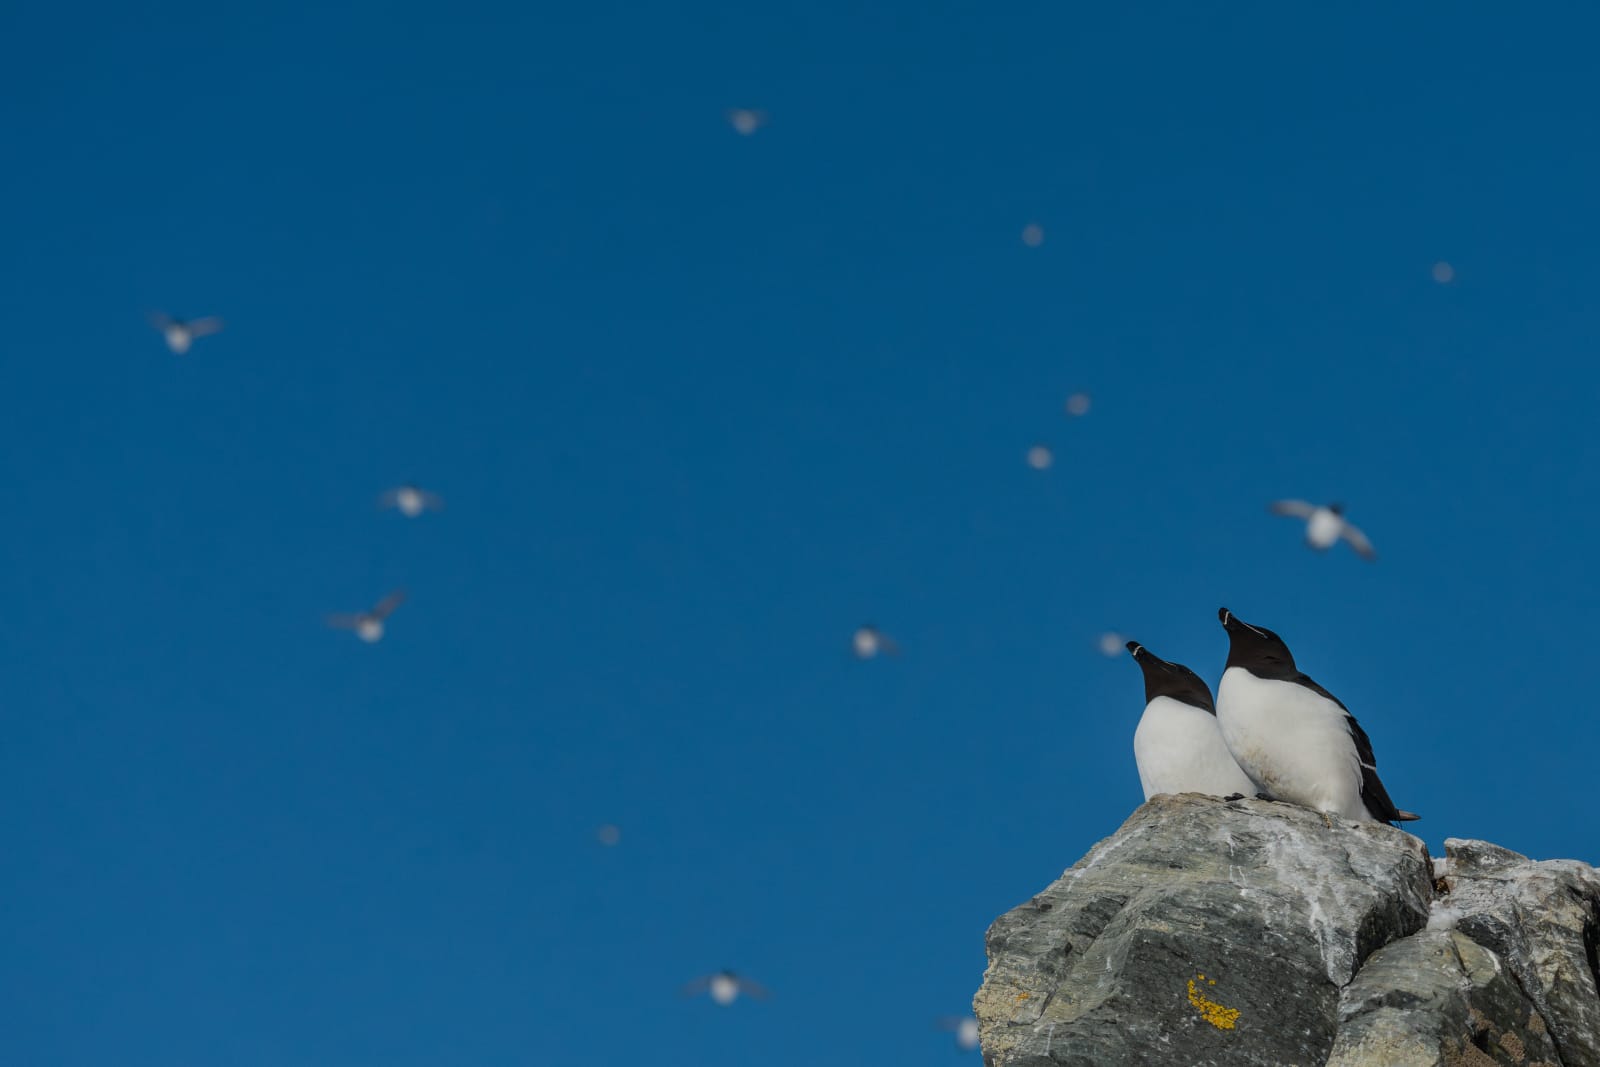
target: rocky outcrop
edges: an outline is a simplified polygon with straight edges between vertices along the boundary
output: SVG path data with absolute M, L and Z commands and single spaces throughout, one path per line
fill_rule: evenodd
M 987 1067 L 1148 1065 L 1455 1065 L 1504 1064 L 1600 1067 L 1600 873 L 1571 861 L 1538 863 L 1482 842 L 1448 840 L 1446 861 L 1434 864 L 1421 840 L 1383 824 L 1346 822 L 1293 806 L 1256 800 L 1230 802 L 1190 794 L 1155 797 L 1044 892 L 996 920 L 988 934 L 989 967 L 975 1001 Z

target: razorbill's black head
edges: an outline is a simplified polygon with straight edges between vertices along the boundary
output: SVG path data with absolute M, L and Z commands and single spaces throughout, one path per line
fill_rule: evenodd
M 1418 817 L 1395 807 L 1378 775 L 1371 740 L 1343 703 L 1296 667 L 1294 657 L 1275 632 L 1243 622 L 1224 607 L 1218 615 L 1230 639 L 1230 652 L 1217 695 L 1217 720 L 1225 745 L 1260 792 L 1278 799 L 1356 820 L 1409 821 Z
M 1293 656 L 1284 641 L 1273 631 L 1246 623 L 1225 608 L 1220 608 L 1219 618 L 1230 639 L 1230 648 L 1225 667 L 1243 666 L 1259 677 L 1278 677 L 1298 673 Z
M 1128 641 L 1126 647 L 1143 672 L 1147 704 L 1160 696 L 1170 697 L 1182 703 L 1215 714 L 1215 706 L 1210 688 L 1202 679 L 1186 666 L 1163 660 L 1151 653 L 1136 641 Z

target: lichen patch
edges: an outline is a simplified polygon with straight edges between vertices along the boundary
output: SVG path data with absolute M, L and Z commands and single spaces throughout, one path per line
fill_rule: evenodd
M 1196 978 L 1188 980 L 1187 987 L 1189 1002 L 1197 1009 L 1202 1019 L 1220 1030 L 1234 1030 L 1240 1015 L 1240 1010 L 1227 1007 L 1209 999 L 1202 992 L 1198 983 L 1203 982 L 1210 986 L 1215 986 L 1215 979 L 1209 979 L 1203 974 L 1199 974 Z

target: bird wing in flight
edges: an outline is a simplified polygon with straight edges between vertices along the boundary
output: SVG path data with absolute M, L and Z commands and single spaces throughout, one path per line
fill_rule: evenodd
M 770 998 L 771 994 L 767 988 L 758 982 L 739 975 L 736 979 L 740 991 L 757 999 L 765 1000 Z
M 371 609 L 368 616 L 381 621 L 387 618 L 404 601 L 406 594 L 404 590 L 396 590 L 387 596 Z
M 1305 501 L 1289 499 L 1274 502 L 1269 505 L 1269 510 L 1274 514 L 1282 516 L 1289 516 L 1308 520 L 1317 508 Z
M 1377 554 L 1371 543 L 1360 529 L 1347 522 L 1342 526 L 1341 537 L 1348 541 L 1354 550 L 1366 560 L 1375 560 Z

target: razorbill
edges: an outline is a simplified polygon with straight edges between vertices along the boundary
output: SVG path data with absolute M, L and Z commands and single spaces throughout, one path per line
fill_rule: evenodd
M 1306 523 L 1305 541 L 1310 547 L 1323 552 L 1341 539 L 1346 540 L 1358 554 L 1369 561 L 1377 559 L 1375 549 L 1362 531 L 1344 518 L 1343 504 L 1313 505 L 1302 500 L 1278 500 L 1268 506 L 1273 514 L 1301 519 Z
M 1206 683 L 1185 666 L 1159 659 L 1134 640 L 1125 646 L 1143 671 L 1147 704 L 1134 734 L 1135 761 L 1146 801 L 1156 794 L 1192 792 L 1223 796 L 1252 795 L 1256 789 L 1229 752 L 1219 731 L 1211 692 Z
M 771 995 L 761 984 L 725 968 L 714 974 L 695 979 L 681 988 L 681 996 L 697 996 L 706 992 L 714 1002 L 723 1006 L 729 1005 L 742 994 L 759 999 L 766 999 Z
M 443 501 L 438 495 L 422 489 L 415 485 L 407 483 L 384 492 L 379 499 L 379 506 L 383 508 L 395 508 L 408 518 L 418 517 L 425 511 L 435 511 L 443 509 Z
M 161 333 L 166 344 L 173 353 L 181 355 L 187 353 L 196 338 L 220 332 L 224 324 L 221 318 L 209 317 L 192 320 L 183 320 L 158 312 L 150 313 L 149 320 L 152 326 Z
M 383 637 L 385 630 L 385 622 L 405 598 L 405 590 L 395 590 L 366 612 L 332 615 L 327 618 L 327 623 L 330 627 L 353 630 L 364 643 L 375 643 Z
M 1411 821 L 1420 816 L 1397 809 L 1378 776 L 1371 741 L 1356 719 L 1338 699 L 1298 669 L 1291 653 L 1277 633 L 1245 623 L 1223 607 L 1218 615 L 1230 639 L 1230 650 L 1217 695 L 1217 718 L 1223 741 L 1258 791 L 1273 798 L 1358 821 Z

